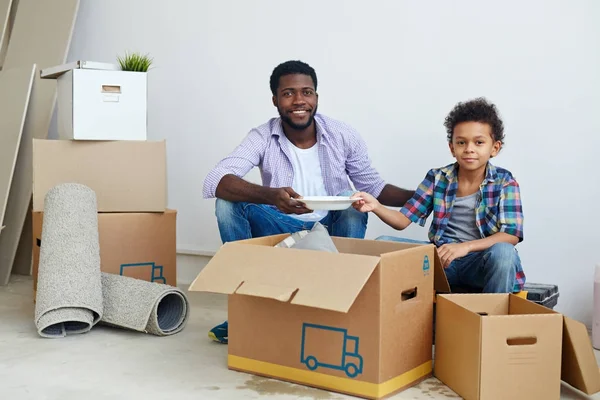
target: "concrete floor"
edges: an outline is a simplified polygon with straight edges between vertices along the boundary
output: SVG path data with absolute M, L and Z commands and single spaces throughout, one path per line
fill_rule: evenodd
M 13 276 L 9 285 L 0 289 L 0 389 L 2 399 L 36 400 L 105 399 L 183 400 L 218 399 L 353 399 L 351 397 L 231 371 L 226 368 L 227 347 L 209 341 L 206 334 L 209 329 L 226 318 L 226 300 L 224 296 L 199 293 L 188 293 L 192 308 L 188 325 L 181 333 L 166 338 L 98 326 L 88 333 L 59 339 L 44 339 L 38 336 L 33 321 L 32 282 L 30 277 Z M 434 377 L 397 395 L 392 399 L 446 399 L 459 397 Z M 563 383 L 561 399 L 583 399 L 587 398 Z

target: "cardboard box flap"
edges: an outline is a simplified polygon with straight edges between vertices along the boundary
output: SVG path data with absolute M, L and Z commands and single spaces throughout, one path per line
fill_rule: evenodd
M 380 257 L 294 249 L 259 246 L 231 242 L 223 245 L 217 253 L 199 274 L 188 290 L 228 294 L 234 293 L 275 299 L 281 301 L 289 301 L 293 304 L 347 313 L 380 261 Z
M 434 251 L 434 288 L 437 292 L 444 293 L 450 293 L 451 289 L 449 283 L 445 274 L 444 268 L 442 267 L 442 263 L 437 251 Z
M 572 386 L 589 395 L 595 394 L 600 391 L 600 371 L 590 341 L 587 329 L 584 324 L 564 316 L 563 341 L 562 372 L 561 379 Z

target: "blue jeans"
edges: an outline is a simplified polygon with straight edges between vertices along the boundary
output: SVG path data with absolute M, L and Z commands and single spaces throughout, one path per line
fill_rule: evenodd
M 453 260 L 445 270 L 448 281 L 451 286 L 467 286 L 471 288 L 482 290 L 485 293 L 512 293 L 515 285 L 516 275 L 516 271 L 521 261 L 515 246 L 508 243 L 497 243 L 485 250 L 477 252 L 472 252 L 461 258 Z M 384 240 L 401 242 L 430 244 L 430 242 L 419 241 L 415 240 L 390 236 L 380 236 L 375 240 Z
M 232 202 L 217 198 L 215 212 L 222 243 L 253 238 L 285 233 L 292 233 L 302 230 L 311 230 L 315 222 L 306 222 L 283 213 L 274 207 L 268 205 L 243 202 Z M 364 238 L 367 226 L 368 215 L 350 207 L 345 210 L 331 211 L 319 222 L 326 227 L 331 236 L 336 236 L 356 238 Z M 353 192 L 344 192 L 339 195 L 349 195 Z

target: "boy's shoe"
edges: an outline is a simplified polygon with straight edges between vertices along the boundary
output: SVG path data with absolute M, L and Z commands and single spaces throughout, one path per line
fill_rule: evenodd
M 228 321 L 225 321 L 225 322 L 217 326 L 210 330 L 208 334 L 209 338 L 216 342 L 224 344 L 228 344 Z

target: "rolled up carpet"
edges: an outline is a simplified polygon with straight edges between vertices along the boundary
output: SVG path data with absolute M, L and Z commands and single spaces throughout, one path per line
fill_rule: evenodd
M 74 183 L 58 184 L 47 192 L 44 202 L 44 214 L 38 271 L 38 279 L 35 312 L 35 324 L 41 337 L 63 337 L 68 335 L 88 332 L 101 319 L 103 312 L 97 208 L 97 202 L 95 192 L 87 186 Z
M 189 304 L 186 296 L 181 290 L 173 286 L 146 281 L 124 276 L 102 272 L 103 309 L 104 313 L 101 319 L 102 324 L 124 328 L 160 336 L 165 336 L 177 333 L 185 327 L 189 314 Z

